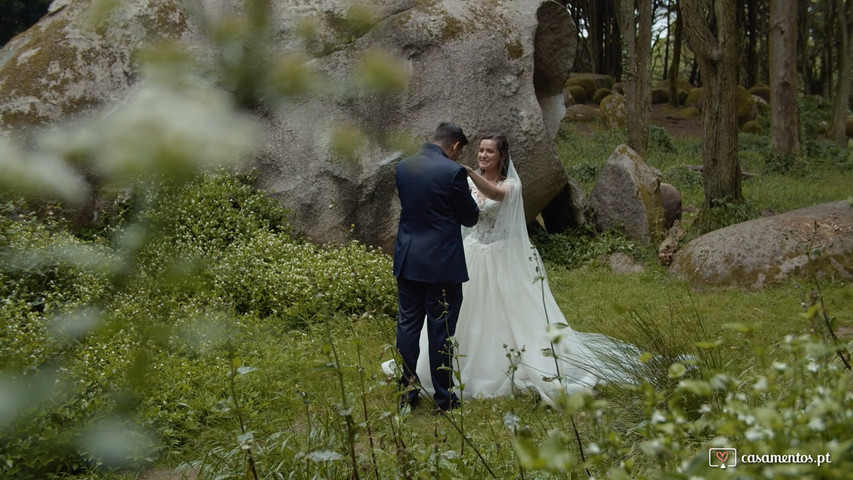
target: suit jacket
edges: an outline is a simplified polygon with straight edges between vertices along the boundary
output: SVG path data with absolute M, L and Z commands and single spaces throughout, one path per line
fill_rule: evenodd
M 402 160 L 396 167 L 396 185 L 402 206 L 394 253 L 393 273 L 396 277 L 430 283 L 460 283 L 469 280 L 462 242 L 461 226 L 475 226 L 479 216 L 479 210 L 469 191 L 466 169 L 446 156 L 440 146 L 428 142 L 415 154 Z

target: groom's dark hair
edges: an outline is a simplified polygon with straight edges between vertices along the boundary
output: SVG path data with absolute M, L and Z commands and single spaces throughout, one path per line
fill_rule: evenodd
M 461 127 L 452 122 L 444 122 L 439 124 L 433 136 L 432 141 L 434 143 L 439 144 L 445 147 L 449 147 L 458 141 L 462 147 L 469 143 L 468 139 L 465 135 Z

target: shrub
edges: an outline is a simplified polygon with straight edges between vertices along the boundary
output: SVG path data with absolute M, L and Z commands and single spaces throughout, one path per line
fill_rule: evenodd
M 581 394 L 565 400 L 564 408 L 568 414 L 589 415 L 596 419 L 595 440 L 587 445 L 588 457 L 583 466 L 596 473 L 607 473 L 611 478 L 658 477 L 687 478 L 705 478 L 714 473 L 709 466 L 713 448 L 737 449 L 737 473 L 746 478 L 834 478 L 849 470 L 853 459 L 845 442 L 840 441 L 853 426 L 853 417 L 847 413 L 852 384 L 850 374 L 834 360 L 835 350 L 809 336 L 797 337 L 787 336 L 773 352 L 757 354 L 756 361 L 738 370 L 738 375 L 708 370 L 702 378 L 687 378 L 685 366 L 675 362 L 669 370 L 674 386 L 660 389 L 643 382 L 634 388 L 642 400 L 644 414 L 639 423 L 626 430 L 621 425 L 622 410 L 612 402 Z M 786 456 L 788 461 L 772 461 L 774 456 Z M 535 458 L 540 454 L 535 452 L 526 456 Z M 707 344 L 703 348 L 723 348 Z M 552 437 L 566 433 L 553 431 Z M 615 457 L 624 460 L 614 464 Z
M 292 241 L 286 237 L 269 232 L 262 232 L 234 247 L 211 270 L 214 294 L 230 301 L 238 313 L 249 313 L 263 317 L 273 315 L 298 323 L 311 319 L 325 309 L 343 313 L 374 311 L 391 314 L 396 306 L 396 288 L 391 271 L 390 258 L 380 251 L 369 248 L 354 241 L 341 247 L 322 247 L 307 243 Z
M 609 254 L 619 252 L 631 254 L 636 253 L 634 243 L 625 236 L 615 232 L 607 232 L 596 235 L 591 232 L 574 232 L 554 234 L 549 234 L 543 231 L 535 231 L 531 237 L 531 242 L 536 246 L 543 261 L 555 265 L 572 268 L 597 259 Z
M 68 233 L 61 221 L 55 218 L 49 208 L 43 219 L 38 219 L 34 213 L 26 211 L 26 205 L 20 201 L 9 201 L 0 206 L 0 277 L 0 296 L 8 301 L 21 301 L 26 303 L 35 311 L 48 313 L 62 307 L 67 308 L 87 304 L 102 296 L 107 284 L 105 272 L 97 269 L 108 261 L 109 252 L 104 246 L 80 241 Z
M 0 420 L 0 474 L 17 478 L 44 478 L 75 473 L 99 466 L 129 465 L 149 461 L 159 448 L 168 448 L 188 440 L 205 422 L 217 400 L 188 393 L 197 387 L 207 392 L 216 389 L 159 381 L 158 372 L 200 373 L 221 353 L 223 338 L 242 335 L 241 321 L 232 319 L 232 306 L 250 324 L 257 316 L 273 316 L 291 325 L 305 324 L 321 312 L 392 314 L 396 308 L 396 292 L 388 255 L 355 242 L 340 246 L 317 246 L 291 237 L 285 211 L 270 197 L 251 188 L 251 179 L 220 173 L 199 178 L 179 189 L 167 187 L 139 191 L 131 203 L 129 222 L 117 226 L 112 243 L 99 239 L 80 240 L 69 233 L 63 224 L 24 214 L 21 204 L 6 203 L 0 221 L 0 283 L 2 326 L 0 333 L 0 386 L 16 392 L 13 404 L 5 405 Z M 166 442 L 163 447 L 155 446 L 142 424 L 157 432 Z M 133 414 L 143 393 L 154 400 L 144 400 L 141 417 Z M 113 435 L 120 437 L 112 446 L 102 440 Z
M 808 141 L 803 144 L 804 158 L 805 163 L 810 166 L 826 168 L 831 171 L 846 172 L 853 170 L 853 148 L 844 149 L 838 146 L 835 142 L 825 141 Z
M 601 169 L 601 165 L 596 163 L 586 161 L 578 163 L 572 165 L 567 168 L 568 175 L 573 178 L 584 184 L 591 184 L 595 181 L 599 174 Z
M 139 201 L 142 207 L 151 206 L 142 212 L 143 220 L 153 227 L 158 237 L 152 248 L 156 250 L 166 247 L 178 252 L 190 251 L 205 256 L 218 254 L 234 243 L 248 239 L 260 230 L 266 230 L 277 233 L 289 234 L 290 230 L 286 221 L 287 211 L 267 195 L 257 191 L 251 186 L 251 177 L 234 175 L 221 172 L 213 175 L 204 175 L 177 191 L 167 190 L 167 194 Z
M 825 134 L 832 117 L 832 104 L 819 96 L 812 95 L 802 97 L 800 101 L 800 110 L 801 122 L 803 133 L 803 138 L 811 140 L 819 138 L 821 134 Z
M 649 146 L 652 148 L 664 153 L 673 153 L 677 151 L 672 138 L 664 128 L 656 126 L 651 126 L 649 132 Z
M 701 172 L 690 168 L 686 165 L 678 165 L 663 172 L 662 179 L 667 183 L 669 183 L 675 186 L 681 190 L 702 188 L 702 176 Z

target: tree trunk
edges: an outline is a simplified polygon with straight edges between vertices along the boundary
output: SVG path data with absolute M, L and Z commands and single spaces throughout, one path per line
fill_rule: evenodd
M 797 0 L 775 0 L 771 2 L 770 17 L 770 68 L 771 86 L 770 90 L 771 120 L 771 148 L 779 155 L 787 159 L 786 164 L 790 165 L 799 160 L 800 154 L 800 140 L 799 136 L 800 118 L 798 106 L 797 71 L 796 59 L 797 51 Z
M 622 75 L 622 51 L 623 53 L 621 34 L 617 21 L 618 9 L 615 12 L 613 6 L 610 1 L 597 1 L 595 3 L 600 5 L 603 15 L 606 20 L 605 26 L 606 30 L 605 48 L 606 56 L 602 71 L 598 72 L 612 76 L 616 79 L 620 79 Z
M 705 197 L 698 227 L 702 230 L 708 230 L 722 226 L 711 223 L 711 210 L 729 202 L 738 203 L 742 201 L 741 175 L 737 155 L 738 127 L 736 107 L 737 82 L 740 56 L 740 37 L 737 25 L 737 0 L 732 0 L 682 0 L 681 11 L 684 16 L 686 36 L 698 63 L 705 91 L 705 105 L 703 111 L 703 129 L 702 154 L 704 191 Z M 710 11 L 703 11 L 703 5 L 710 5 Z
M 802 87 L 804 95 L 811 95 L 811 74 L 812 70 L 811 65 L 811 58 L 809 54 L 808 43 L 809 37 L 808 4 L 805 2 L 798 2 L 798 7 L 797 17 L 803 20 L 799 24 L 797 44 L 799 49 L 798 56 L 800 64 L 800 71 L 803 79 L 803 83 Z
M 588 36 L 587 43 L 590 61 L 590 72 L 594 73 L 600 71 L 600 66 L 603 61 L 604 39 L 604 26 L 603 22 L 599 17 L 599 8 L 596 2 L 589 2 L 586 10 L 587 14 Z
M 626 41 L 629 60 L 629 71 L 627 72 L 626 91 L 628 146 L 635 150 L 641 157 L 645 157 L 648 149 L 651 85 L 651 74 L 649 65 L 651 53 L 651 35 L 652 13 L 651 0 L 636 0 L 636 5 L 639 16 L 635 18 L 635 0 L 615 0 L 615 9 L 617 13 L 622 36 Z
M 667 5 L 666 18 L 667 25 L 666 30 L 664 54 L 663 65 L 663 81 L 669 78 L 668 74 L 670 70 L 670 66 L 669 61 L 670 60 L 671 40 L 673 36 L 673 32 L 671 30 L 672 23 L 671 22 L 671 14 L 672 10 L 669 5 Z
M 702 81 L 698 69 L 698 63 L 696 60 L 694 54 L 694 58 L 692 62 L 690 72 L 689 79 L 689 83 L 694 86 L 698 87 L 702 86 Z
M 675 16 L 676 14 L 674 33 L 673 57 L 669 73 L 669 105 L 674 108 L 679 105 L 678 90 L 677 88 L 678 84 L 679 71 L 681 59 L 681 50 L 683 39 L 683 22 L 678 0 L 675 0 L 674 5 Z
M 833 137 L 837 144 L 843 147 L 847 145 L 846 124 L 851 85 L 851 55 L 853 55 L 853 0 L 836 0 L 836 10 L 841 41 L 838 47 L 838 76 L 835 90 L 833 116 Z
M 823 60 L 821 63 L 821 84 L 822 88 L 821 95 L 825 98 L 830 98 L 830 93 L 832 89 L 832 74 L 835 66 L 833 61 L 834 41 L 835 37 L 834 28 L 836 12 L 834 12 L 835 0 L 825 0 L 824 27 L 824 41 Z
M 573 70 L 576 71 L 591 71 L 590 42 L 590 35 L 585 26 L 588 23 L 586 11 L 585 2 L 560 1 L 569 11 L 572 18 L 575 23 L 576 33 L 577 54 Z
M 757 39 L 759 32 L 757 17 L 757 0 L 746 0 L 746 34 L 747 40 L 746 51 L 744 56 L 745 64 L 744 66 L 746 75 L 746 87 L 753 87 L 757 82 L 758 73 L 757 46 Z

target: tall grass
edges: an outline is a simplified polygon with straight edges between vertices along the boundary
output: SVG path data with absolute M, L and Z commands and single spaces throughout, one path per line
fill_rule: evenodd
M 771 153 L 768 136 L 741 134 L 739 138 L 739 159 L 742 171 L 746 172 L 742 185 L 744 196 L 752 216 L 776 213 L 827 202 L 847 199 L 850 195 L 850 187 L 853 183 L 853 166 L 849 152 L 839 147 L 832 141 L 815 136 L 804 139 L 802 162 L 796 166 L 780 165 Z M 701 165 L 701 138 L 673 140 L 661 128 L 653 128 L 648 154 L 644 161 L 662 173 L 662 181 L 674 185 L 683 194 L 684 226 L 689 227 L 693 214 L 701 208 L 704 197 L 701 174 L 690 168 Z M 558 134 L 557 151 L 570 176 L 579 181 L 587 194 L 591 191 L 598 173 L 617 146 L 626 141 L 624 132 L 595 128 L 588 134 L 577 133 L 570 122 L 564 122 Z
M 354 241 L 342 246 L 316 246 L 291 236 L 283 209 L 226 169 L 252 152 L 254 130 L 245 108 L 262 104 L 278 89 L 261 83 L 282 76 L 264 61 L 266 15 L 227 24 L 229 34 L 210 39 L 235 55 L 223 55 L 209 84 L 181 77 L 186 68 L 164 67 L 163 74 L 104 117 L 48 132 L 29 142 L 0 138 L 3 161 L 16 174 L 0 179 L 5 190 L 0 200 L 0 473 L 3 478 L 145 478 L 155 468 L 204 479 L 423 478 L 542 478 L 593 477 L 722 478 L 728 473 L 709 469 L 707 448 L 737 445 L 756 453 L 832 454 L 832 465 L 742 465 L 737 472 L 748 477 L 842 477 L 853 469 L 850 373 L 839 366 L 837 354 L 849 351 L 853 298 L 849 283 L 816 284 L 811 277 L 752 293 L 712 289 L 699 291 L 667 275 L 648 252 L 617 235 L 542 240 L 543 256 L 554 296 L 573 329 L 606 333 L 642 350 L 636 384 L 604 385 L 548 406 L 529 392 L 492 400 L 471 400 L 449 414 L 431 415 L 427 409 L 399 412 L 396 379 L 384 376 L 379 365 L 393 352 L 395 295 L 389 255 Z M 744 168 L 755 173 L 743 188 L 756 211 L 786 209 L 849 196 L 850 153 L 817 141 L 806 144 L 806 160 L 793 171 L 766 154 L 767 139 L 744 135 L 741 152 Z M 75 168 L 82 164 L 113 189 L 131 193 L 117 198 L 112 221 L 102 231 L 76 232 L 59 219 L 53 201 L 67 204 L 86 200 L 86 186 Z M 701 181 L 688 166 L 699 163 L 699 141 L 673 140 L 657 130 L 647 162 L 682 190 L 688 211 L 701 204 Z M 598 130 L 584 137 L 563 126 L 556 147 L 567 168 L 589 191 L 603 162 L 624 138 L 624 132 Z M 643 273 L 616 276 L 601 259 L 612 252 L 628 253 L 645 267 Z M 828 343 L 811 329 L 816 317 L 838 334 Z M 262 12 L 269 1 L 252 2 Z M 511 362 L 493 368 L 511 372 Z M 234 86 L 228 93 L 213 84 Z
M 221 173 L 191 181 L 162 200 L 126 205 L 127 218 L 101 233 L 77 238 L 64 224 L 25 214 L 22 203 L 6 203 L 2 226 L 5 257 L 40 261 L 4 263 L 3 388 L 19 388 L 22 378 L 31 382 L 27 395 L 45 398 L 38 386 L 59 377 L 66 388 L 34 409 L 16 406 L 16 420 L 4 423 L 3 467 L 20 478 L 59 475 L 117 478 L 136 475 L 116 467 L 115 454 L 125 469 L 176 468 L 197 478 L 276 478 L 559 477 L 569 474 L 653 476 L 681 473 L 721 436 L 745 446 L 760 436 L 743 420 L 772 408 L 791 413 L 821 392 L 838 399 L 837 408 L 849 408 L 849 387 L 834 355 L 848 346 L 853 314 L 853 293 L 846 282 L 817 285 L 808 277 L 756 292 L 695 288 L 669 276 L 650 253 L 617 234 L 532 239 L 539 242 L 553 295 L 573 329 L 606 334 L 637 347 L 641 361 L 633 386 L 604 385 L 550 407 L 526 391 L 507 398 L 466 401 L 460 410 L 433 417 L 426 408 L 406 415 L 397 410 L 397 379 L 384 376 L 378 365 L 392 355 L 394 338 L 394 292 L 388 256 L 355 243 L 336 247 L 311 246 L 289 234 L 285 213 L 240 178 Z M 790 207 L 810 205 L 825 181 L 849 174 L 830 148 L 817 151 L 803 179 L 778 170 L 749 178 L 752 185 L 773 179 L 799 185 L 788 190 Z M 811 430 L 792 418 L 769 425 L 775 435 L 794 437 L 811 451 L 824 446 L 838 457 L 831 468 L 840 468 L 851 459 L 834 442 L 850 420 L 828 407 L 833 419 L 815 419 Z M 696 148 L 693 141 L 673 141 L 672 148 L 653 159 L 663 171 L 697 190 L 682 153 Z M 138 216 L 161 231 L 133 249 L 133 270 L 116 270 L 116 258 L 126 253 L 128 229 Z M 94 419 L 94 425 L 127 425 L 127 448 L 105 449 L 103 443 L 80 444 Z M 612 252 L 626 253 L 644 267 L 641 273 L 614 275 L 604 258 Z M 814 317 L 832 325 L 839 338 L 825 344 L 812 334 Z M 105 295 L 110 299 L 91 314 L 78 309 Z M 614 134 L 604 134 L 600 153 L 619 140 Z M 85 254 L 71 261 L 55 245 Z M 760 156 L 744 155 L 751 168 L 761 166 Z M 512 372 L 511 358 L 497 369 Z M 33 249 L 52 255 L 25 257 Z M 757 196 L 756 207 L 773 205 Z M 33 450 L 33 438 L 47 439 Z M 760 447 L 782 449 L 778 441 Z M 780 386 L 764 386 L 772 377 Z

